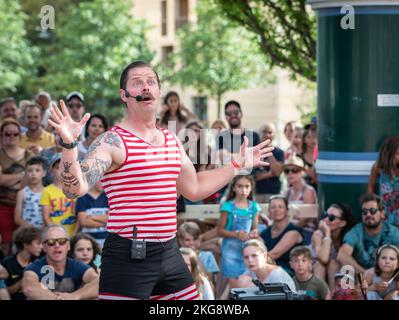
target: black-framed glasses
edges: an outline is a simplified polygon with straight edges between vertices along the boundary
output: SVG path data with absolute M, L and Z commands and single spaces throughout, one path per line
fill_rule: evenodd
M 57 243 L 62 246 L 63 245 L 65 245 L 69 240 L 70 239 L 63 237 L 65 238 L 48 239 L 43 242 L 49 246 L 53 246 Z
M 369 214 L 374 215 L 379 211 L 378 208 L 363 208 L 362 207 L 361 212 L 363 216 L 367 216 L 368 213 L 371 213 Z
M 226 112 L 225 113 L 226 116 L 236 116 L 240 115 L 241 111 L 237 110 L 236 111 Z
M 341 219 L 340 217 L 330 214 L 327 213 L 329 212 L 324 212 L 322 217 L 324 218 L 322 219 L 328 218 L 329 221 L 332 222 L 336 220 L 337 219 Z
M 295 174 L 299 172 L 301 170 L 297 168 L 286 168 L 285 170 L 284 168 L 284 173 L 286 174 L 293 173 Z

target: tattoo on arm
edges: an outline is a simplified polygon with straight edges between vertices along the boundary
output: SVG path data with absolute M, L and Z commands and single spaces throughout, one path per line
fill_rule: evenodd
M 76 197 L 79 196 L 75 193 L 70 192 L 70 190 L 71 186 L 78 187 L 80 184 L 78 179 L 70 172 L 70 168 L 73 164 L 70 162 L 62 162 L 64 170 L 61 174 L 61 178 L 63 183 L 63 191 L 66 196 L 71 199 Z

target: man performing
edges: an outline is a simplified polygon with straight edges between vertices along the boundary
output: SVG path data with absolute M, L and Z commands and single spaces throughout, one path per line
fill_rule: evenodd
M 72 120 L 63 101 L 60 102 L 61 110 L 53 105 L 49 122 L 61 136 L 63 149 L 61 167 L 64 193 L 69 197 L 75 198 L 86 194 L 100 179 L 108 198 L 110 208 L 107 229 L 110 233 L 105 242 L 103 249 L 99 295 L 100 299 L 196 299 L 198 295 L 193 279 L 178 249 L 176 238 L 176 202 L 178 193 L 192 201 L 203 199 L 214 193 L 228 183 L 240 170 L 269 164 L 261 160 L 270 156 L 273 149 L 267 141 L 251 148 L 247 147 L 249 141 L 246 137 L 240 151 L 230 163 L 214 170 L 196 173 L 193 165 L 185 152 L 181 143 L 172 131 L 156 127 L 157 104 L 160 98 L 160 82 L 157 73 L 147 64 L 141 61 L 136 61 L 127 66 L 122 72 L 120 80 L 120 96 L 127 108 L 127 117 L 118 125 L 101 135 L 92 143 L 84 160 L 79 165 L 77 149 L 77 140 L 90 115 L 86 113 L 79 123 Z

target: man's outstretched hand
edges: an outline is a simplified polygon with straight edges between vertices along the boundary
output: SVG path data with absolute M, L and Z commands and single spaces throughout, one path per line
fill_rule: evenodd
M 71 143 L 78 139 L 79 136 L 86 123 L 90 117 L 90 113 L 86 113 L 83 117 L 80 122 L 75 122 L 71 117 L 63 100 L 60 100 L 61 112 L 54 102 L 50 111 L 51 117 L 48 122 L 55 130 L 59 134 L 62 139 L 64 143 Z

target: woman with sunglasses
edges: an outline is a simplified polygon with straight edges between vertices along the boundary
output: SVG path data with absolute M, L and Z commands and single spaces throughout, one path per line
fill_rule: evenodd
M 23 148 L 19 147 L 21 136 L 21 130 L 20 125 L 14 118 L 5 118 L 0 126 L 1 149 L 0 150 L 0 231 L 3 241 L 1 248 L 7 256 L 10 252 L 10 245 L 12 241 L 12 233 L 16 227 L 14 220 L 14 210 L 16 203 L 17 192 L 22 188 L 23 184 L 24 172 L 27 160 L 33 156 L 33 153 Z
M 334 293 L 335 287 L 335 274 L 340 270 L 340 265 L 337 259 L 337 255 L 339 248 L 342 244 L 343 238 L 346 232 L 351 229 L 355 222 L 350 207 L 343 203 L 333 203 L 323 215 L 319 223 L 319 227 L 313 234 L 311 241 L 311 247 L 314 264 L 314 273 L 320 278 L 326 280 L 332 293 Z
M 285 175 L 287 180 L 288 188 L 285 193 L 289 205 L 296 204 L 317 204 L 317 195 L 315 190 L 313 187 L 306 183 L 304 178 L 305 168 L 303 160 L 295 154 L 291 154 L 293 155 L 285 161 L 283 169 Z M 317 224 L 317 220 L 309 218 L 303 219 L 299 219 L 293 216 L 292 222 L 302 228 L 303 228 L 309 232 L 313 232 L 316 228 Z
M 367 291 L 367 300 L 399 300 L 399 250 L 396 246 L 389 244 L 380 247 L 376 253 L 376 260 L 374 268 L 368 269 L 364 275 L 364 280 L 362 284 L 362 289 Z

